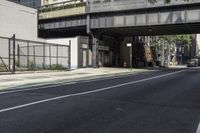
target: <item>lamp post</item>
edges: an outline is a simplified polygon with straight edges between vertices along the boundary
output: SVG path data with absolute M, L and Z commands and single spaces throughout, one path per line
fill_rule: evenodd
M 127 43 L 127 47 L 131 48 L 130 49 L 130 69 L 132 72 L 132 43 Z

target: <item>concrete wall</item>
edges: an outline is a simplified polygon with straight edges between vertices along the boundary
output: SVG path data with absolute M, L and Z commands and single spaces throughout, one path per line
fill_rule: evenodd
M 70 48 L 71 52 L 71 68 L 74 69 L 78 68 L 78 37 L 73 37 L 75 38 L 63 38 L 49 39 L 45 40 L 48 41 L 46 42 L 60 44 L 65 45 L 69 45 L 69 41 L 71 40 L 71 50 Z
M 200 57 L 200 34 L 197 34 L 196 37 L 196 56 Z
M 6 37 L 10 37 L 14 34 L 16 34 L 16 38 L 30 40 L 38 41 L 42 41 L 42 39 L 38 39 L 37 34 L 37 10 L 32 8 L 31 8 L 21 5 L 11 2 L 4 0 L 0 0 L 0 36 Z

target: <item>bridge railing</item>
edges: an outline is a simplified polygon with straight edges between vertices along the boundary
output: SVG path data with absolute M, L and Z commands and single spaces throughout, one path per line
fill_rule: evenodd
M 53 18 L 69 16 L 76 15 L 85 14 L 86 3 L 84 2 L 68 1 L 66 2 L 59 3 L 48 5 L 43 6 L 39 9 L 38 10 L 39 14 L 39 18 L 40 20 L 44 19 L 48 19 Z
M 185 4 L 200 3 L 200 1 L 198 0 L 89 0 L 88 3 L 87 8 L 87 12 L 91 12 L 89 13 L 96 12 L 101 12 L 123 10 L 138 9 L 145 8 L 160 7 L 165 6 L 180 5 Z

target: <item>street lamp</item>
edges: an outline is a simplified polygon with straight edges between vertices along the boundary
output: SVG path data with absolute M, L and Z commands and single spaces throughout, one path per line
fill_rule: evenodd
M 130 49 L 130 68 L 132 72 L 132 43 L 127 43 L 127 47 L 131 48 Z

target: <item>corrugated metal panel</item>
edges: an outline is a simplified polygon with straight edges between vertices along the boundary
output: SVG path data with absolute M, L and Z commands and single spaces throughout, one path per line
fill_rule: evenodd
M 151 25 L 155 25 L 159 23 L 158 21 L 159 19 L 158 15 L 160 14 L 156 13 L 151 13 L 153 14 L 148 14 L 148 24 Z
M 160 24 L 168 24 L 172 23 L 172 14 L 169 12 L 163 12 L 161 13 L 160 14 Z
M 185 11 L 176 11 L 174 12 L 173 13 L 172 22 L 175 23 L 184 23 L 185 21 Z
M 198 8 L 197 10 L 193 10 L 187 11 L 187 22 L 199 22 L 200 20 L 200 11 Z

